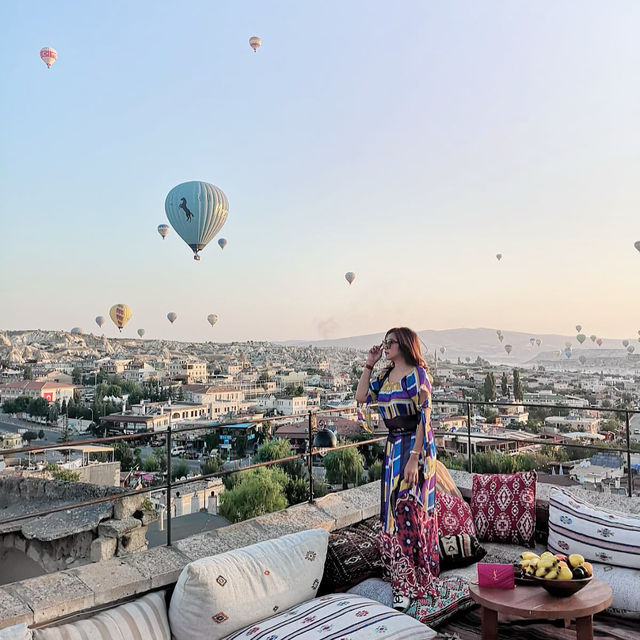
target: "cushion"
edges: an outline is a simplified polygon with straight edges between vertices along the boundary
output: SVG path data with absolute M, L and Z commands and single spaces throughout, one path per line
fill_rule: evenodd
M 593 576 L 609 584 L 613 593 L 613 599 L 611 605 L 606 611 L 616 616 L 633 619 L 640 620 L 640 597 L 639 593 L 640 579 L 640 570 L 634 569 L 617 567 L 593 562 Z
M 621 514 L 603 510 L 573 497 L 569 492 L 555 488 L 550 491 L 549 506 L 549 529 L 548 546 L 551 551 L 567 554 L 578 553 L 588 560 L 623 567 L 640 569 L 640 517 Z
M 380 519 L 376 516 L 365 521 L 330 534 L 323 578 L 320 588 L 320 593 L 329 593 L 339 590 L 343 590 L 364 580 L 369 577 L 382 575 L 382 562 L 378 544 L 381 526 Z
M 436 509 L 438 513 L 438 536 L 445 536 L 454 535 L 465 533 L 475 536 L 476 532 L 472 512 L 470 506 L 463 498 L 448 494 L 436 491 Z
M 25 623 L 20 623 L 20 624 L 0 629 L 0 640 L 32 640 L 32 632 Z
M 455 482 L 451 476 L 448 469 L 440 460 L 436 460 L 436 492 L 445 493 L 462 498 L 462 495 Z
M 475 537 L 465 533 L 456 535 L 444 536 L 439 537 L 439 556 L 440 570 L 442 571 L 454 568 L 467 566 L 483 559 L 486 554 L 486 550 L 482 547 Z
M 170 633 L 166 610 L 165 591 L 148 594 L 132 602 L 102 612 L 87 619 L 59 626 L 34 630 L 33 635 L 34 640 L 76 640 L 80 638 L 89 638 L 93 640 L 130 640 L 134 638 L 138 640 L 170 640 Z
M 288 610 L 239 630 L 226 637 L 225 640 L 245 640 L 249 638 L 258 638 L 262 640 L 370 640 L 374 638 L 391 638 L 395 640 L 429 640 L 437 634 L 433 630 L 410 617 L 381 604 L 373 600 L 350 594 L 329 594 L 298 605 Z
M 435 578 L 439 594 L 438 599 L 430 598 L 419 599 L 413 602 L 407 611 L 408 615 L 417 619 L 424 624 L 435 626 L 443 623 L 455 613 L 471 608 L 474 604 L 469 595 L 468 583 L 464 578 L 456 576 Z M 392 606 L 393 597 L 391 584 L 378 578 L 371 578 L 350 589 L 347 593 L 356 594 L 379 601 L 386 606 Z
M 491 541 L 508 543 L 530 547 L 535 546 L 535 535 L 536 513 L 535 509 L 536 471 L 530 471 L 514 474 L 473 474 L 471 505 L 477 537 L 481 541 Z
M 169 614 L 172 632 L 176 640 L 219 640 L 238 630 L 263 620 L 274 614 L 314 598 L 322 578 L 329 535 L 324 529 L 313 529 L 270 540 L 192 562 L 184 568 L 178 580 L 170 603 Z

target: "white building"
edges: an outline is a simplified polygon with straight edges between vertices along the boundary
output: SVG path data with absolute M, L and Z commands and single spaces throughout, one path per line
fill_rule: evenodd
M 308 409 L 308 399 L 306 395 L 304 396 L 291 396 L 277 397 L 275 400 L 275 408 L 281 415 L 289 415 L 306 413 Z

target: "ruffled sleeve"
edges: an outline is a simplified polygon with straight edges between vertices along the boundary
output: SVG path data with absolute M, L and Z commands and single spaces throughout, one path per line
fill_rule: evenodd
M 426 371 L 422 366 L 417 366 L 413 372 L 406 377 L 406 392 L 412 400 L 416 411 L 420 413 L 422 422 L 425 423 L 425 410 L 431 406 L 431 383 L 428 375 Z M 426 397 L 421 402 L 421 395 L 425 395 L 422 393 L 426 391 Z
M 366 401 L 366 405 L 377 402 L 379 392 L 383 384 L 382 379 L 382 374 L 370 379 L 369 388 L 369 392 Z

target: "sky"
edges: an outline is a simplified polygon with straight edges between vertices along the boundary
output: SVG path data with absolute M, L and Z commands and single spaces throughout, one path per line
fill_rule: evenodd
M 640 238 L 640 37 L 640 4 L 634 0 L 451 1 L 447 0 L 254 1 L 14 2 L 0 4 L 0 123 L 0 329 L 98 329 L 93 320 L 118 302 L 130 305 L 134 314 L 123 336 L 145 327 L 146 337 L 212 341 L 318 339 L 380 332 L 390 326 L 407 325 L 417 330 L 491 326 L 531 333 L 571 333 L 579 323 L 587 334 L 631 338 L 640 327 L 640 301 L 636 295 L 640 258 L 632 243 Z M 185 243 L 173 232 L 163 242 L 155 228 L 166 221 L 163 202 L 170 188 L 189 179 L 217 184 L 229 198 L 229 218 L 219 234 L 229 241 L 223 252 L 213 240 L 197 263 Z M 45 44 L 58 49 L 58 61 L 48 70 L 37 54 Z M 254 54 L 247 41 L 252 34 L 262 37 L 262 47 Z M 221 318 L 212 329 L 205 319 L 210 312 Z M 357 274 L 351 287 L 343 277 L 348 270 Z M 179 315 L 172 326 L 165 317 L 171 310 Z M 109 322 L 104 333 L 118 335 Z

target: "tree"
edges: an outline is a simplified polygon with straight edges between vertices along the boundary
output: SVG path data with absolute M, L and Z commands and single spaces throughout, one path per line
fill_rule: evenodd
M 146 472 L 152 473 L 160 471 L 160 464 L 157 457 L 153 455 L 149 455 L 144 457 L 142 461 L 142 469 Z
M 283 509 L 287 507 L 287 500 L 281 478 L 282 470 L 266 468 L 260 468 L 242 473 L 234 488 L 221 494 L 220 515 L 232 522 L 237 522 Z
M 29 365 L 25 365 L 23 369 L 23 380 L 33 380 L 33 374 L 32 369 Z
M 522 383 L 520 377 L 519 370 L 514 368 L 513 373 L 513 392 L 515 400 L 519 401 L 523 401 L 524 393 Z
M 31 441 L 36 439 L 38 438 L 38 434 L 33 431 L 29 430 L 22 434 L 22 439 L 30 445 Z
M 41 397 L 36 398 L 32 398 L 29 402 L 27 410 L 30 415 L 40 417 L 46 417 L 49 413 L 49 404 L 47 400 Z
M 172 464 L 171 473 L 172 481 L 183 477 L 188 477 L 189 473 L 189 466 L 184 460 L 180 460 Z
M 247 436 L 243 434 L 239 434 L 235 439 L 235 448 L 236 452 L 239 457 L 243 457 L 246 453 L 248 443 Z
M 290 478 L 284 487 L 287 500 L 289 506 L 299 504 L 307 501 L 309 496 L 309 491 L 308 482 L 301 478 Z M 316 493 L 314 489 L 314 494 Z
M 137 459 L 133 449 L 129 445 L 124 442 L 118 442 L 114 444 L 114 459 L 120 462 L 122 472 L 123 471 L 129 471 L 135 468 L 136 466 L 141 464 L 139 457 Z
M 58 469 L 52 472 L 53 479 L 66 482 L 78 482 L 81 475 L 77 472 L 74 472 L 70 470 L 64 469 Z
M 503 372 L 501 380 L 501 389 L 502 395 L 506 397 L 508 394 L 508 380 L 506 372 Z
M 484 398 L 486 402 L 494 401 L 496 398 L 496 385 L 495 378 L 493 372 L 489 372 L 485 377 L 483 389 L 484 393 Z
M 368 476 L 369 482 L 374 482 L 372 481 L 380 480 L 382 475 L 382 461 L 378 460 L 370 465 L 368 471 Z
M 41 428 L 38 432 L 38 436 L 37 436 L 39 440 L 43 440 L 45 438 L 45 434 L 43 430 Z
M 349 482 L 356 483 L 358 478 L 361 478 L 364 470 L 362 463 L 362 457 L 355 448 L 332 450 L 324 457 L 324 465 L 328 482 L 332 484 L 342 483 L 342 488 L 347 490 Z
M 78 385 L 82 384 L 82 374 L 81 370 L 77 367 L 74 367 L 71 374 L 72 378 L 72 382 L 74 385 Z
M 292 456 L 294 455 L 289 441 L 282 439 L 274 439 L 259 446 L 257 451 L 253 458 L 253 463 L 258 463 L 272 461 Z M 282 469 L 288 475 L 293 478 L 302 477 L 305 475 L 303 463 L 300 460 L 281 463 L 275 466 Z
M 223 470 L 223 462 L 219 456 L 214 456 L 207 459 L 200 464 L 200 468 L 201 474 L 206 475 L 214 473 L 218 473 Z
M 367 468 L 372 465 L 382 457 L 382 448 L 380 443 L 372 443 L 358 447 L 358 450 L 364 458 Z M 350 439 L 355 442 L 361 442 L 372 439 L 372 435 L 370 433 L 360 432 Z

